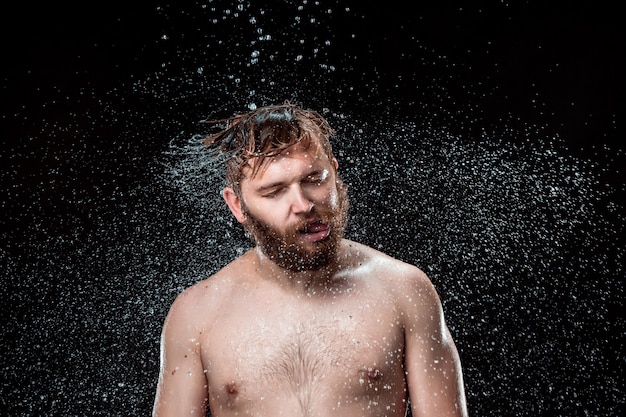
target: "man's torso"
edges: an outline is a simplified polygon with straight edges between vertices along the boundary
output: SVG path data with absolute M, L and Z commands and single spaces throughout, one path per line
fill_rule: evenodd
M 213 300 L 220 300 L 218 310 L 213 310 L 213 325 L 198 336 L 209 390 L 209 405 L 213 416 L 242 415 L 275 416 L 279 415 L 324 416 L 334 415 L 351 416 L 405 416 L 407 397 L 403 364 L 404 336 L 401 313 L 397 308 L 385 274 L 385 265 L 368 260 L 329 286 L 298 296 L 271 283 L 243 275 L 207 280 L 207 292 Z

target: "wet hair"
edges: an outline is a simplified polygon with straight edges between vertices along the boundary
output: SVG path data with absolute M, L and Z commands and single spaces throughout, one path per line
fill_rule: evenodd
M 307 148 L 321 145 L 330 160 L 334 159 L 329 139 L 333 136 L 334 131 L 323 116 L 313 110 L 307 110 L 287 102 L 283 104 L 261 107 L 247 113 L 237 114 L 230 118 L 204 122 L 211 124 L 226 126 L 222 131 L 208 135 L 202 142 L 225 157 L 226 169 L 226 185 L 232 188 L 239 196 L 241 191 L 240 184 L 245 175 L 244 170 L 248 167 L 251 171 L 250 178 L 254 178 L 272 158 L 279 155 L 288 148 L 299 143 Z

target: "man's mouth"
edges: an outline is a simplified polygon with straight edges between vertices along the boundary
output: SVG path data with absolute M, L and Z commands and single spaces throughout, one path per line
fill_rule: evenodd
M 325 239 L 330 233 L 330 228 L 328 224 L 318 220 L 319 221 L 308 222 L 303 228 L 299 230 L 300 236 L 304 238 L 307 241 L 312 242 L 316 242 Z

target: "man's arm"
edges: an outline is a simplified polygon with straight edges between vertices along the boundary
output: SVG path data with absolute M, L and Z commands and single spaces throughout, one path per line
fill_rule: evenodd
M 200 340 L 198 340 L 199 332 L 194 323 L 192 316 L 186 312 L 190 310 L 192 301 L 187 298 L 188 294 L 183 293 L 173 304 L 164 324 L 161 341 L 161 360 L 160 373 L 152 417 L 197 416 L 205 417 L 208 393 L 207 383 L 200 355 Z
M 406 352 L 405 363 L 412 415 L 416 417 L 467 417 L 467 413 L 461 366 L 458 353 L 444 319 L 442 307 L 438 296 L 432 284 L 423 272 L 419 271 L 410 281 L 403 299 L 404 309 L 407 319 L 405 326 Z

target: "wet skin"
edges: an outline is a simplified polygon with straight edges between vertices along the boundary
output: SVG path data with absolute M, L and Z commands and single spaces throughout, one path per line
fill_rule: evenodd
M 210 408 L 215 415 L 251 414 L 273 416 L 279 415 L 328 416 L 338 412 L 342 415 L 404 415 L 406 407 L 406 393 L 403 369 L 404 336 L 399 311 L 394 308 L 394 296 L 376 276 L 383 276 L 382 265 L 356 254 L 357 245 L 345 243 L 345 252 L 354 252 L 350 271 L 335 276 L 325 286 L 309 285 L 295 297 L 292 290 L 266 281 L 260 282 L 254 270 L 256 253 L 251 252 L 231 266 L 239 271 L 237 282 L 233 284 L 230 273 L 207 284 L 206 292 L 221 293 L 221 300 L 231 300 L 215 312 L 216 322 L 198 342 L 205 347 L 200 353 L 202 363 L 206 365 L 210 397 Z
M 291 272 L 279 267 L 256 248 L 241 256 L 209 279 L 198 283 L 181 294 L 172 306 L 164 327 L 162 345 L 162 366 L 154 412 L 154 416 L 204 415 L 207 405 L 213 416 L 334 416 L 405 416 L 409 395 L 414 416 L 466 416 L 460 366 L 457 353 L 444 321 L 438 296 L 428 278 L 418 269 L 358 243 L 344 240 L 340 243 L 336 261 L 317 271 Z M 313 205 L 332 207 L 336 202 L 334 162 L 320 152 L 294 148 L 287 156 L 276 158 L 261 175 L 242 184 L 242 193 L 250 213 L 285 234 L 296 224 L 305 224 L 296 237 L 300 245 L 311 248 L 328 234 L 324 225 L 308 217 Z M 236 218 L 243 223 L 247 222 L 239 198 L 226 189 L 225 198 Z

